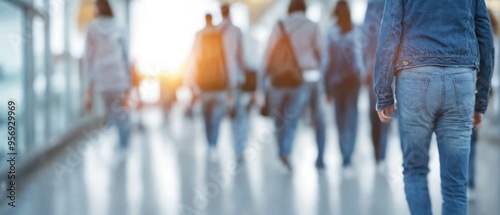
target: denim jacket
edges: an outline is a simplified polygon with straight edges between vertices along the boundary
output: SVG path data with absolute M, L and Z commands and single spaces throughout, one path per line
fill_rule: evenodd
M 382 19 L 384 8 L 385 0 L 370 0 L 368 3 L 367 9 L 365 14 L 365 18 L 362 31 L 362 35 L 363 39 L 366 43 L 363 47 L 364 51 L 363 52 L 363 60 L 364 66 L 370 73 L 373 70 L 375 61 L 375 56 L 377 48 L 380 31 L 380 26 Z
M 493 37 L 491 25 L 484 0 L 386 0 L 375 64 L 375 89 L 378 100 L 376 110 L 383 110 L 394 103 L 393 91 L 391 86 L 395 74 L 399 71 L 405 69 L 424 66 L 471 67 L 477 69 L 476 97 L 475 112 L 484 113 L 487 109 L 494 59 Z

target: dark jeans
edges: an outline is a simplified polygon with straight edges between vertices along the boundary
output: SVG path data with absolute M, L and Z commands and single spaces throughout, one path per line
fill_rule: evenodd
M 477 135 L 477 130 L 473 129 L 473 132 L 471 138 L 471 145 L 469 159 L 469 169 L 468 182 L 468 186 L 472 189 L 476 188 L 475 187 L 475 171 L 476 159 L 475 161 L 476 155 Z
M 369 83 L 370 111 L 371 133 L 372 141 L 374 148 L 375 160 L 378 162 L 385 160 L 386 154 L 386 149 L 388 140 L 388 136 L 390 124 L 383 124 L 380 120 L 377 112 L 375 108 L 377 100 L 372 80 Z
M 207 141 L 210 147 L 215 147 L 217 144 L 219 132 L 220 125 L 223 118 L 225 114 L 226 109 L 226 105 L 225 101 L 226 97 L 226 92 L 209 92 L 201 94 L 202 106 L 203 114 L 204 118 Z
M 332 94 L 334 98 L 335 114 L 337 128 L 338 132 L 339 140 L 340 147 L 343 158 L 343 166 L 347 166 L 351 164 L 351 158 L 354 151 L 356 141 L 358 120 L 358 101 L 360 85 L 360 81 L 358 77 L 358 79 L 352 80 L 347 84 L 342 84 L 343 86 L 334 88 Z
M 316 136 L 316 141 L 318 150 L 317 163 L 323 163 L 324 150 L 325 146 L 326 136 L 325 132 L 326 128 L 323 109 L 321 101 L 321 97 L 322 95 L 320 91 L 320 87 L 318 83 L 314 82 L 315 83 L 307 83 L 309 86 L 309 102 L 311 113 L 314 123 L 315 130 Z
M 285 89 L 278 88 L 272 89 L 270 92 L 271 112 L 270 113 L 273 117 L 275 122 L 276 136 L 277 142 L 279 146 L 279 156 L 290 156 L 292 149 L 297 125 L 302 111 L 307 101 L 308 88 L 306 84 L 303 84 L 296 88 L 283 88 Z

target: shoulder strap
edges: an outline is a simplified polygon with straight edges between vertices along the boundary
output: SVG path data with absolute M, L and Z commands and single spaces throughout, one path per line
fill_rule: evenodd
M 315 26 L 312 40 L 312 44 L 313 52 L 314 56 L 319 63 L 320 65 L 321 63 L 321 52 L 318 48 L 317 43 L 318 45 L 318 35 L 320 35 L 320 31 L 319 33 L 318 28 L 317 29 Z
M 289 35 L 289 34 L 286 30 L 284 26 L 283 20 L 282 22 L 281 19 L 278 23 L 281 33 L 282 31 L 283 36 L 287 42 L 287 44 L 288 42 L 290 46 L 292 45 L 291 42 Z
M 282 21 L 280 20 L 278 23 L 280 29 L 283 34 L 283 37 L 286 43 L 289 47 L 291 51 L 293 56 L 293 60 L 294 64 L 300 67 L 300 66 L 298 62 L 297 56 L 294 49 L 293 45 L 289 36 L 284 27 L 284 25 Z
M 282 21 L 280 21 L 282 20 L 278 21 L 278 25 L 280 29 L 280 30 L 285 36 L 289 36 L 288 35 L 284 27 L 284 25 Z

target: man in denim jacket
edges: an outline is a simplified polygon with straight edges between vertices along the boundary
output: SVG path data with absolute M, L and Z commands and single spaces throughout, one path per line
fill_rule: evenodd
M 492 75 L 494 52 L 492 30 L 484 0 L 386 0 L 375 66 L 375 89 L 377 96 L 377 111 L 382 122 L 390 122 L 395 112 L 393 91 L 391 87 L 394 76 L 396 76 L 396 90 L 397 110 L 403 155 L 405 191 L 411 214 L 432 214 L 427 182 L 429 149 L 432 133 L 436 133 L 440 158 L 440 166 L 443 200 L 442 213 L 458 215 L 467 214 L 467 189 L 468 160 L 472 127 L 480 124 L 487 107 Z

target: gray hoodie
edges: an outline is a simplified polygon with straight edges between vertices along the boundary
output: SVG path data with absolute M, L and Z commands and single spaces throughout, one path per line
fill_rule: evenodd
M 128 44 L 125 30 L 117 25 L 113 18 L 103 17 L 98 17 L 89 25 L 86 38 L 85 51 L 83 58 L 83 71 L 85 83 L 85 87 L 89 87 L 92 82 L 95 91 L 100 93 L 105 92 L 123 92 L 127 90 L 131 87 L 131 76 L 129 67 L 128 50 Z

